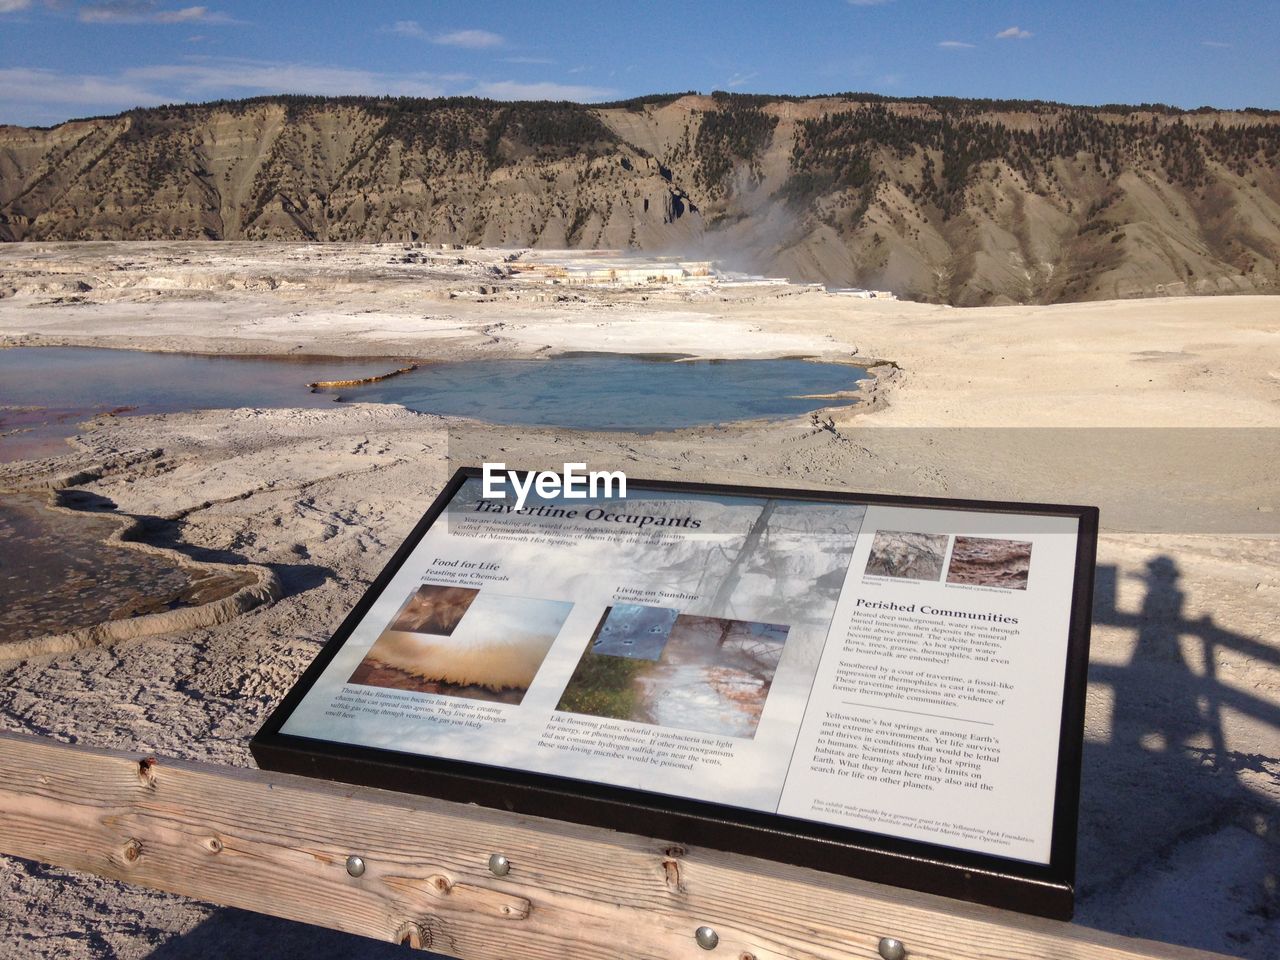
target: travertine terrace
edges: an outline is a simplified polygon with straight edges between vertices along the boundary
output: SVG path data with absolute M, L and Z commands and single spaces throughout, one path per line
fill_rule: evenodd
M 71 481 L 134 517 L 172 517 L 175 541 L 220 559 L 266 566 L 279 580 L 283 597 L 224 623 L 0 665 L 0 727 L 46 737 L 247 765 L 246 742 L 457 465 L 492 459 L 544 469 L 572 460 L 643 476 L 1036 501 L 1098 503 L 1103 514 L 1084 764 L 1078 920 L 1086 925 L 1263 960 L 1280 940 L 1274 883 L 1280 872 L 1280 638 L 1280 491 L 1274 469 L 1280 412 L 1280 298 L 1242 296 L 969 309 L 837 296 L 803 285 L 716 282 L 556 284 L 520 271 L 522 250 L 443 250 L 399 244 L 17 244 L 0 245 L 0 345 L 84 344 L 152 350 L 385 357 L 408 360 L 531 357 L 586 350 L 724 357 L 810 356 L 866 363 L 878 374 L 859 406 L 784 423 L 747 423 L 641 436 L 493 426 L 364 403 L 314 410 L 236 410 L 111 419 L 86 427 L 59 459 L 6 466 L 2 483 L 13 486 Z M 314 950 L 316 932 L 7 859 L 1 863 L 0 954 L 33 956 L 148 955 L 159 942 L 174 957 L 267 945 L 279 952 Z

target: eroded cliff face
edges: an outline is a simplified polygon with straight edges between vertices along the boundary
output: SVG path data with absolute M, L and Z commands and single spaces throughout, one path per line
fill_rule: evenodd
M 49 130 L 0 127 L 0 239 L 139 239 L 416 240 L 501 246 L 630 248 L 720 257 L 733 266 L 827 283 L 891 289 L 901 296 L 963 305 L 1234 292 L 1280 292 L 1280 114 L 1132 108 L 1075 108 L 1039 103 L 829 97 L 816 99 L 690 95 L 641 99 L 611 106 L 486 101 L 281 98 L 135 111 L 118 117 L 70 122 Z

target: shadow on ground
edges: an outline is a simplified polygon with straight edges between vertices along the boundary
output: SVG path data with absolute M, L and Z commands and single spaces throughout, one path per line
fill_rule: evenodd
M 305 924 L 276 919 L 237 909 L 219 909 L 190 931 L 163 944 L 149 955 L 152 960 L 185 960 L 214 957 L 224 960 L 260 960 L 266 958 L 319 957 L 335 960 L 402 960 L 407 956 L 446 959 L 439 955 L 410 950 L 397 944 L 385 943 Z
M 1134 633 L 1132 654 L 1126 665 L 1090 665 L 1090 715 L 1109 692 L 1112 711 L 1109 740 L 1085 742 L 1079 850 L 1077 921 L 1096 928 L 1263 960 L 1280 955 L 1280 812 L 1263 787 L 1280 779 L 1280 708 L 1219 677 L 1223 660 L 1255 660 L 1271 668 L 1280 664 L 1280 649 L 1216 625 L 1211 616 L 1187 617 L 1179 567 L 1172 557 L 1157 556 L 1140 575 L 1146 595 L 1138 611 L 1117 608 L 1117 569 L 1099 567 L 1093 620 Z M 1265 732 L 1266 753 L 1238 751 L 1228 747 L 1227 725 L 1243 723 Z

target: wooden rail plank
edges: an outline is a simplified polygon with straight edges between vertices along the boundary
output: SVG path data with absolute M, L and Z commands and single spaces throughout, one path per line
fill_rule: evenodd
M 875 958 L 880 936 L 895 936 L 920 960 L 1039 960 L 1114 960 L 1159 957 L 1205 960 L 1218 955 L 1143 941 L 737 855 L 452 803 L 253 770 L 145 758 L 0 733 L 0 853 L 36 860 L 218 903 L 478 960 L 518 955 L 530 958 L 731 958 L 737 960 Z M 694 930 L 705 923 L 718 931 L 720 944 L 709 954 L 695 943 Z M 486 866 L 493 852 L 506 854 L 512 870 L 498 878 Z M 363 876 L 349 876 L 345 859 L 354 853 L 366 861 Z

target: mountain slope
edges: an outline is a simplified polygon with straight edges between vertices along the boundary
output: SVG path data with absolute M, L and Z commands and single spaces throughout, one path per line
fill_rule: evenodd
M 811 99 L 692 93 L 595 106 L 560 103 L 502 103 L 472 99 L 274 98 L 132 111 L 117 117 L 69 122 L 48 130 L 0 126 L 0 240 L 212 238 L 216 239 L 407 240 L 540 247 L 615 247 L 719 257 L 743 268 L 836 284 L 888 288 L 905 297 L 958 304 L 1056 301 L 1173 294 L 1280 291 L 1280 113 L 1175 110 L 1160 106 L 1083 108 L 1036 102 L 897 100 L 856 94 Z

